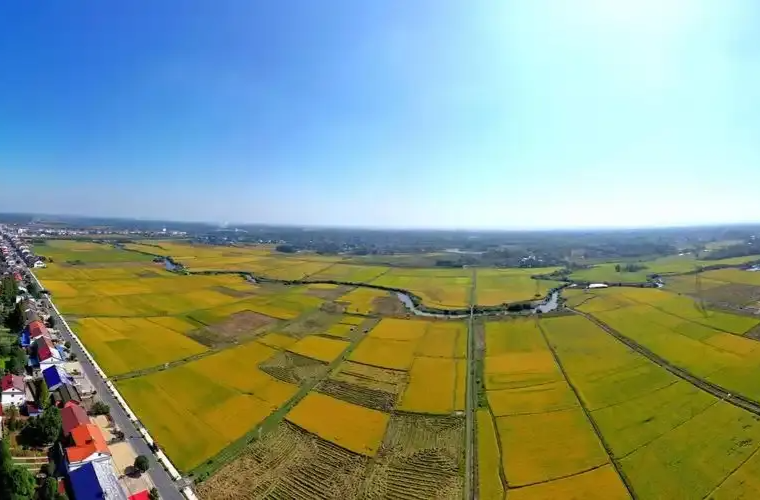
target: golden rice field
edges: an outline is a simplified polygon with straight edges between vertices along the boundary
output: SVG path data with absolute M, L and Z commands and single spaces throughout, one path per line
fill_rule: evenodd
M 72 325 L 77 334 L 103 370 L 111 376 L 139 370 L 199 354 L 208 349 L 204 346 L 184 335 L 193 325 L 173 317 L 149 318 L 82 318 Z
M 96 264 L 103 263 L 117 263 L 151 261 L 151 257 L 118 249 L 109 244 L 97 243 L 90 241 L 58 240 L 49 239 L 43 244 L 37 244 L 33 245 L 34 254 L 45 256 L 48 260 L 52 259 L 53 263 L 63 264 L 72 263 Z
M 346 304 L 346 312 L 360 314 L 370 314 L 376 312 L 376 305 L 379 299 L 390 297 L 389 292 L 375 289 L 358 287 L 344 295 L 338 299 L 339 302 Z
M 476 304 L 487 306 L 538 299 L 546 296 L 549 290 L 560 285 L 558 281 L 540 280 L 531 279 L 531 275 L 548 274 L 560 269 L 556 267 L 551 268 L 515 269 L 477 269 Z
M 275 354 L 276 350 L 254 341 L 186 364 L 140 377 L 117 381 L 119 389 L 156 440 L 181 470 L 188 471 L 219 452 L 226 446 L 244 435 L 292 397 L 297 392 L 297 386 L 282 382 L 257 369 L 257 364 Z
M 292 352 L 300 355 L 329 363 L 338 358 L 345 350 L 349 346 L 349 342 L 315 335 L 316 336 L 308 336 L 289 346 L 287 349 Z
M 287 420 L 307 431 L 344 448 L 361 455 L 374 456 L 379 448 L 389 421 L 389 415 L 379 411 L 352 404 L 318 393 L 311 393 L 298 403 L 286 416 Z

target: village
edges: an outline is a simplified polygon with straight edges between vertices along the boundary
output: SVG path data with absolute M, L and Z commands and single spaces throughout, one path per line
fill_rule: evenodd
M 2 438 L 0 453 L 0 498 L 37 498 L 41 500 L 92 500 L 97 499 L 130 500 L 157 500 L 161 496 L 147 473 L 151 463 L 147 456 L 138 454 L 130 440 L 110 416 L 111 408 L 99 395 L 68 340 L 59 331 L 61 318 L 52 313 L 50 301 L 26 267 L 46 266 L 17 237 L 7 235 L 0 242 L 2 281 L 0 285 L 0 311 L 4 326 L 0 326 L 0 431 Z

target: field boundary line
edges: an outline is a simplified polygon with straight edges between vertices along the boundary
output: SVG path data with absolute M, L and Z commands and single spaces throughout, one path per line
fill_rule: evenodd
M 514 486 L 509 489 L 513 490 L 517 490 L 529 487 L 550 483 L 555 481 L 562 480 L 588 473 L 606 466 L 611 465 L 610 463 L 605 461 L 603 463 L 584 469 L 580 471 L 539 481 Z M 505 496 L 509 496 L 505 492 Z
M 497 423 L 497 418 L 491 410 L 489 402 L 488 406 L 483 410 L 487 411 L 494 427 L 494 432 L 497 439 L 497 448 L 499 451 L 499 475 L 505 495 L 506 496 L 509 488 L 509 484 L 506 472 L 504 466 L 504 452 L 500 432 Z
M 638 446 L 620 457 L 620 461 L 648 446 L 654 442 L 679 428 L 687 424 L 695 418 L 709 410 L 722 400 L 715 399 L 703 409 L 675 426 L 661 433 Z
M 756 415 L 760 416 L 760 403 L 738 393 L 732 392 L 721 386 L 696 376 L 684 369 L 672 364 L 667 360 L 635 341 L 617 331 L 593 316 L 579 311 L 574 312 L 586 318 L 601 328 L 611 336 L 631 349 L 643 355 L 655 363 L 682 379 L 722 400 Z
M 752 452 L 748 456 L 748 457 L 739 464 L 726 475 L 708 494 L 703 497 L 703 499 L 707 499 L 711 498 L 714 493 L 732 476 L 743 466 L 751 459 L 760 451 L 760 445 Z
M 611 447 L 605 438 L 598 425 L 582 398 L 577 388 L 566 371 L 556 351 L 549 340 L 538 318 L 536 318 L 536 324 L 547 347 L 551 353 L 556 364 L 570 388 L 574 394 L 581 408 L 608 456 L 609 461 L 615 469 L 623 484 L 627 490 L 631 498 L 635 500 L 638 498 L 632 485 L 629 479 L 625 474 L 620 464 L 616 459 Z

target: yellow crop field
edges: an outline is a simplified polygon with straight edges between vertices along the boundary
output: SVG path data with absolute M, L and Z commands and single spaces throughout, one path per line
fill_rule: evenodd
M 384 318 L 370 331 L 369 336 L 378 339 L 406 341 L 415 341 L 421 338 L 425 333 L 429 324 L 427 321 L 398 319 L 392 318 Z
M 517 388 L 550 383 L 562 380 L 562 376 L 550 352 L 546 351 L 538 351 L 530 353 L 520 352 L 502 354 L 495 356 L 488 356 L 485 361 L 486 388 L 489 390 Z
M 330 262 L 311 262 L 302 261 L 298 262 L 283 262 L 283 267 L 278 267 L 266 269 L 262 274 L 270 278 L 289 280 L 294 280 L 303 279 L 317 273 L 330 266 Z
M 553 411 L 578 407 L 578 401 L 567 383 L 562 379 L 561 381 L 529 386 L 498 390 L 487 390 L 487 397 L 492 411 L 495 416 L 501 416 L 525 414 L 529 414 L 546 411 Z
M 584 471 L 602 465 L 608 461 L 607 454 L 595 434 L 591 425 L 580 407 L 566 410 L 527 415 L 497 417 L 497 426 L 502 446 L 503 464 L 510 485 L 519 486 L 555 479 Z
M 193 323 L 188 320 L 176 317 L 166 316 L 161 317 L 147 317 L 146 319 L 151 322 L 166 328 L 182 333 L 186 333 L 198 328 L 198 325 Z
M 477 269 L 477 276 L 476 303 L 480 305 L 495 305 L 506 303 L 519 302 L 538 299 L 546 296 L 549 290 L 560 285 L 560 282 L 534 279 L 530 276 L 541 274 L 549 274 L 559 269 L 557 266 L 550 268 L 518 269 Z
M 534 320 L 526 319 L 515 319 L 503 321 L 490 321 L 485 324 L 486 346 L 486 356 L 493 356 L 509 352 L 523 352 L 546 351 L 545 343 Z
M 416 345 L 414 341 L 404 341 L 381 339 L 370 337 L 365 337 L 351 354 L 349 359 L 356 362 L 379 367 L 400 370 L 408 370 L 412 364 Z
M 466 357 L 466 350 L 467 328 L 465 322 L 455 321 L 430 321 L 421 341 L 417 345 L 416 355 L 430 357 Z
M 346 309 L 347 312 L 361 314 L 369 314 L 375 312 L 375 304 L 378 299 L 389 297 L 389 292 L 370 288 L 358 287 L 342 296 L 337 301 L 347 304 Z
M 239 438 L 269 415 L 273 409 L 272 405 L 254 396 L 242 394 L 214 379 L 216 374 L 204 373 L 188 368 L 192 363 L 145 376 L 127 379 L 117 382 L 120 391 L 157 441 L 181 470 L 188 471 L 214 455 L 233 441 Z
M 341 318 L 340 323 L 343 324 L 352 325 L 357 326 L 362 324 L 365 320 L 365 318 L 357 316 L 347 315 L 343 315 Z
M 348 338 L 350 335 L 357 327 L 354 325 L 339 323 L 331 325 L 325 333 L 327 335 L 342 338 Z
M 311 335 L 304 338 L 286 348 L 291 352 L 329 363 L 338 358 L 349 345 L 349 342 L 315 335 Z
M 103 370 L 110 375 L 117 375 L 158 365 L 204 352 L 208 348 L 174 330 L 143 318 L 80 318 L 73 327 Z
M 504 494 L 504 486 L 502 482 L 500 473 L 502 460 L 500 455 L 495 427 L 491 415 L 487 409 L 478 409 L 476 414 L 477 422 L 478 463 L 479 497 L 484 500 L 503 500 Z
M 310 277 L 310 279 L 319 280 L 331 280 L 355 283 L 367 283 L 387 272 L 390 268 L 379 266 L 366 266 L 336 263 L 321 270 Z
M 427 275 L 415 276 L 395 275 L 390 272 L 375 279 L 371 283 L 377 285 L 407 290 L 420 297 L 426 306 L 445 308 L 463 308 L 469 305 L 471 285 L 472 281 L 471 274 L 468 270 L 469 275 L 460 277 L 439 277 L 432 273 Z M 423 270 L 437 272 L 437 270 Z M 407 273 L 412 270 L 403 270 Z
M 455 385 L 456 387 L 454 401 L 454 409 L 458 411 L 465 411 L 465 406 L 467 375 L 467 360 L 457 359 L 456 362 L 456 381 Z
M 624 484 L 611 464 L 586 472 L 568 477 L 518 489 L 511 490 L 509 494 L 510 500 L 553 500 L 562 498 L 584 500 L 626 500 L 631 498 L 626 489 Z
M 307 431 L 356 453 L 369 456 L 374 456 L 378 450 L 389 422 L 390 416 L 385 413 L 349 403 L 318 393 L 310 393 L 293 408 L 286 416 L 287 420 Z
M 264 336 L 256 340 L 259 342 L 270 347 L 282 349 L 286 349 L 293 344 L 298 340 L 295 338 L 284 334 L 278 333 L 269 333 Z
M 457 364 L 455 359 L 415 357 L 409 375 L 409 382 L 402 397 L 399 409 L 404 411 L 435 414 L 444 414 L 451 413 L 454 409 L 454 405 L 457 377 Z

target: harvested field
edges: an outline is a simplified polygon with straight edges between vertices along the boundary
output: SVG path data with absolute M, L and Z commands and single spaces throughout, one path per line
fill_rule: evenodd
M 242 311 L 233 314 L 221 322 L 188 333 L 188 336 L 202 344 L 212 348 L 232 344 L 255 337 L 265 327 L 276 321 L 275 319 L 252 311 Z
M 428 499 L 439 498 L 454 499 L 461 498 L 463 489 L 464 419 L 460 417 L 436 417 L 398 413 L 393 415 L 378 455 L 365 481 L 367 498 L 377 499 L 394 498 L 413 498 Z
M 316 388 L 317 391 L 324 394 L 341 400 L 350 403 L 385 412 L 390 412 L 394 409 L 397 396 L 395 394 L 381 390 L 356 385 L 340 380 L 329 378 L 322 381 Z
M 356 453 L 373 457 L 377 452 L 388 424 L 389 416 L 382 412 L 351 404 L 316 392 L 312 392 L 299 402 L 286 416 L 287 420 L 303 429 L 331 442 Z
M 259 369 L 275 378 L 292 384 L 303 385 L 317 380 L 325 376 L 328 368 L 327 364 L 321 361 L 289 352 L 281 352 L 260 364 Z
M 339 366 L 339 371 L 332 375 L 331 378 L 370 389 L 381 390 L 396 395 L 400 395 L 407 382 L 408 376 L 406 372 L 387 369 L 362 364 L 349 361 L 345 361 Z
M 197 492 L 203 500 L 259 499 L 264 498 L 301 499 L 321 498 L 330 499 L 362 499 L 363 482 L 368 462 L 367 458 L 350 452 L 338 446 L 307 433 L 287 422 L 282 422 L 275 430 L 248 446 L 242 455 L 197 488 Z

